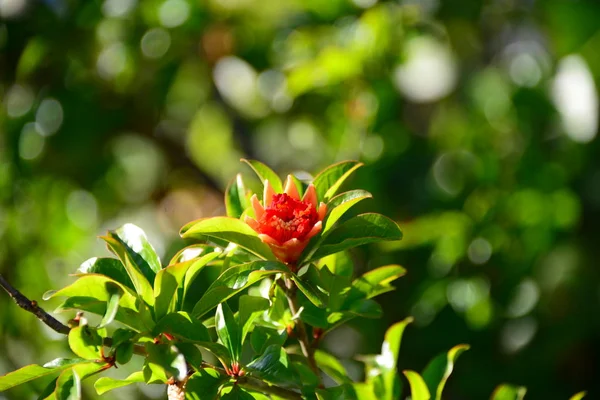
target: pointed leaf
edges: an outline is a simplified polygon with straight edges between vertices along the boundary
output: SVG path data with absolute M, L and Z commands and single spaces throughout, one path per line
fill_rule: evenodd
M 73 359 L 61 359 L 56 359 L 42 366 L 38 365 L 29 365 L 8 373 L 6 375 L 0 376 L 0 392 L 4 391 L 27 382 L 53 374 L 61 372 L 77 364 L 88 363 L 89 361 L 81 358 Z
M 354 272 L 354 266 L 353 262 L 348 253 L 343 251 L 341 252 L 335 253 L 327 256 L 321 259 L 319 263 L 319 267 L 327 266 L 330 271 L 334 274 L 346 278 L 351 278 Z
M 408 380 L 411 390 L 411 399 L 416 400 L 429 400 L 431 397 L 428 388 L 423 379 L 417 372 L 409 370 L 402 371 Z
M 270 304 L 268 300 L 264 298 L 255 296 L 244 295 L 240 297 L 239 304 L 239 316 L 240 338 L 240 345 L 243 345 L 247 334 L 249 333 L 253 326 L 255 319 L 264 313 L 264 311 L 268 309 Z
M 267 166 L 259 161 L 253 160 L 242 159 L 241 161 L 249 165 L 254 171 L 259 178 L 263 183 L 268 180 L 276 193 L 283 193 L 283 186 L 281 180 L 278 175 Z
M 293 372 L 286 352 L 281 346 L 275 345 L 270 345 L 260 357 L 248 364 L 247 368 L 250 373 L 270 383 L 275 384 L 287 385 L 294 384 L 299 384 L 298 378 Z
M 352 193 L 352 198 L 347 199 L 340 204 L 334 207 L 329 206 L 329 212 L 325 221 L 325 225 L 323 230 L 323 234 L 331 230 L 332 227 L 343 217 L 354 205 L 363 200 L 372 197 L 370 193 L 362 191 L 356 191 Z M 363 192 L 364 194 L 360 196 L 355 196 L 356 192 Z M 335 204 L 333 201 L 329 204 L 333 203 Z
M 339 384 L 351 383 L 351 379 L 349 378 L 348 373 L 343 365 L 332 355 L 325 352 L 321 350 L 316 350 L 314 354 L 315 360 L 319 368 L 321 369 L 335 381 Z
M 402 336 L 407 325 L 411 323 L 413 319 L 409 317 L 402 321 L 394 324 L 386 331 L 381 354 L 374 359 L 378 369 L 381 371 L 382 382 L 385 393 L 384 399 L 390 400 L 399 398 L 401 390 L 401 382 L 397 374 L 396 369 Z
M 257 261 L 249 263 L 233 266 L 222 273 L 211 285 L 195 306 L 193 310 L 193 315 L 198 319 L 220 303 L 226 300 L 253 284 L 268 276 L 280 273 L 285 274 L 290 274 L 289 269 L 283 264 L 278 262 L 264 261 Z
M 272 345 L 276 345 L 280 347 L 284 344 L 287 338 L 287 334 L 284 329 L 281 333 L 276 330 L 260 326 L 256 326 L 252 332 L 251 337 L 251 343 L 252 347 L 257 354 L 261 354 L 265 352 L 266 348 Z
M 188 270 L 185 275 L 183 287 L 183 297 L 181 300 L 180 304 L 183 305 L 189 289 L 192 284 L 197 277 L 204 268 L 206 266 L 224 253 L 219 251 L 215 251 L 210 253 L 205 254 L 196 260 L 193 264 Z
M 318 199 L 323 200 L 328 200 L 335 195 L 345 180 L 357 169 L 363 165 L 362 163 L 354 161 L 345 161 L 329 166 L 318 174 L 313 181 L 317 192 Z
M 154 335 L 157 335 L 161 333 L 168 333 L 184 341 L 197 342 L 205 342 L 211 340 L 208 330 L 202 323 L 185 312 L 180 311 L 180 312 L 168 314 L 159 321 L 153 331 Z
M 210 245 L 200 243 L 198 244 L 193 244 L 185 247 L 177 252 L 171 259 L 168 265 L 171 265 L 191 260 L 191 259 L 198 258 L 204 255 L 217 251 L 221 251 L 221 249 Z
M 119 380 L 107 377 L 102 377 L 95 382 L 94 386 L 98 395 L 102 395 L 114 389 L 130 385 L 130 384 L 144 382 L 144 376 L 142 371 L 138 371 L 133 373 L 123 380 Z
M 386 265 L 367 272 L 353 281 L 351 290 L 345 302 L 348 307 L 357 300 L 362 299 L 369 299 L 390 291 L 395 290 L 391 283 L 392 282 L 405 274 L 406 270 L 402 267 L 398 265 Z
M 124 266 L 119 260 L 112 258 L 103 258 L 93 257 L 84 262 L 77 271 L 77 274 L 102 274 L 131 289 L 134 289 L 133 284 Z
M 523 400 L 527 391 L 528 390 L 524 387 L 506 384 L 500 384 L 494 391 L 492 395 L 491 400 Z
M 229 217 L 240 218 L 243 213 L 250 205 L 246 195 L 246 189 L 243 182 L 242 175 L 238 174 L 235 179 L 231 181 L 225 191 L 225 202 L 227 214 Z
M 365 213 L 352 218 L 337 226 L 322 238 L 313 255 L 308 255 L 308 259 L 301 262 L 304 263 L 322 258 L 322 257 L 365 244 L 382 241 L 399 240 L 402 238 L 402 233 L 396 223 L 388 218 L 382 215 L 374 213 Z
M 441 400 L 444 387 L 447 380 L 453 371 L 454 365 L 459 356 L 465 351 L 469 349 L 469 346 L 464 344 L 453 347 L 447 354 L 443 353 L 434 358 L 426 367 L 422 372 L 422 376 L 428 387 L 430 393 L 434 395 L 434 400 Z
M 586 391 L 582 391 L 572 396 L 569 400 L 579 400 L 583 399 L 586 395 L 587 393 Z
M 186 387 L 186 399 L 191 400 L 216 400 L 220 386 L 228 379 L 222 375 L 217 371 L 211 368 L 205 368 L 193 374 L 187 382 Z
M 247 391 L 243 389 L 237 385 L 233 385 L 235 386 L 230 386 L 222 389 L 220 399 L 225 400 L 254 400 L 254 397 Z
M 350 384 L 346 384 L 338 386 L 332 387 L 325 389 L 316 388 L 317 400 L 336 400 L 340 399 L 349 400 L 353 400 L 357 399 L 355 392 L 353 388 Z
M 233 362 L 238 362 L 240 358 L 241 348 L 239 327 L 230 308 L 229 307 L 226 302 L 218 304 L 215 318 L 217 334 L 223 345 L 231 352 Z
M 106 311 L 98 327 L 98 328 L 102 328 L 110 324 L 115 318 L 117 314 L 120 300 L 124 292 L 118 285 L 112 284 L 110 282 L 106 284 L 106 288 L 109 293 L 109 298 L 107 304 Z
M 145 347 L 148 355 L 146 359 L 146 363 L 144 369 L 144 376 L 146 383 L 152 383 L 156 381 L 165 382 L 172 377 L 179 381 L 183 380 L 187 374 L 187 366 L 185 358 L 176 347 L 168 344 L 162 344 L 146 343 Z
M 81 400 L 81 380 L 77 373 L 72 369 L 64 371 L 57 380 L 55 394 L 56 400 Z
M 317 286 L 313 283 L 298 276 L 294 274 L 290 276 L 291 279 L 305 296 L 311 301 L 311 303 L 320 308 L 325 307 L 325 302 L 326 294 L 319 290 Z M 316 269 L 313 264 L 308 267 Z
M 102 355 L 101 351 L 103 346 L 103 339 L 94 328 L 92 328 L 87 325 L 81 325 L 70 329 L 68 336 L 68 340 L 69 346 L 74 353 L 80 357 L 90 360 L 95 360 L 102 359 Z
M 109 231 L 109 236 L 117 240 L 123 245 L 138 267 L 150 283 L 154 280 L 154 276 L 162 267 L 160 260 L 153 247 L 148 240 L 144 231 L 140 228 L 133 224 L 126 224 L 114 231 Z
M 186 225 L 181 229 L 180 234 L 183 238 L 192 238 L 200 240 L 211 239 L 218 239 L 237 244 L 239 246 L 259 257 L 266 260 L 274 260 L 274 256 L 269 247 L 260 240 L 257 234 L 251 227 L 241 220 L 229 217 L 214 217 L 212 218 L 205 218 L 194 221 Z

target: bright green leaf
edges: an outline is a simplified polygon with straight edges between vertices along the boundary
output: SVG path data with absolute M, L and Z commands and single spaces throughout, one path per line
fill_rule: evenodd
M 275 384 L 287 385 L 294 384 L 299 384 L 298 378 L 293 372 L 286 352 L 281 346 L 275 345 L 270 345 L 262 355 L 250 363 L 247 368 L 250 373 L 270 383 Z
M 110 324 L 115 318 L 117 314 L 120 300 L 124 292 L 118 285 L 108 282 L 106 285 L 106 289 L 109 293 L 109 298 L 107 304 L 106 311 L 98 327 L 98 328 L 102 328 Z
M 523 400 L 527 391 L 525 387 L 516 386 L 507 384 L 500 384 L 494 391 L 491 397 L 491 400 Z
M 210 336 L 207 328 L 202 323 L 185 312 L 180 311 L 180 312 L 168 314 L 159 321 L 153 331 L 154 335 L 157 335 L 161 333 L 168 333 L 182 340 L 194 342 L 201 342 L 210 341 Z
M 36 365 L 30 365 L 26 366 L 2 376 L 0 376 L 0 392 L 4 391 L 27 382 L 53 374 L 61 372 L 77 364 L 85 363 L 89 363 L 89 361 L 81 358 L 73 359 L 66 359 L 58 358 L 42 366 Z
M 103 338 L 98 334 L 97 330 L 87 325 L 81 325 L 70 329 L 68 336 L 68 340 L 69 346 L 74 353 L 80 357 L 90 360 L 94 360 L 101 359 L 102 357 Z
M 321 259 L 319 263 L 319 267 L 327 266 L 330 271 L 337 276 L 340 276 L 346 278 L 351 278 L 354 272 L 354 265 L 352 260 L 347 252 L 342 251 L 327 256 Z
M 357 169 L 363 165 L 362 163 L 354 161 L 345 161 L 330 166 L 322 171 L 314 178 L 313 183 L 315 186 L 317 193 L 318 199 L 322 201 L 326 201 L 333 197 L 347 178 Z
M 73 369 L 70 369 L 65 371 L 61 374 L 57 380 L 56 384 L 55 397 L 58 400 L 81 400 L 81 380 L 79 376 Z
M 239 328 L 232 312 L 226 302 L 218 304 L 215 317 L 216 325 L 216 331 L 219 338 L 223 344 L 230 352 L 232 356 L 232 359 L 235 363 L 239 361 L 241 353 L 241 345 Z
M 583 399 L 586 395 L 587 393 L 586 391 L 582 391 L 572 396 L 569 400 L 579 400 Z
M 255 160 L 242 159 L 241 161 L 249 165 L 260 179 L 263 184 L 267 179 L 277 194 L 283 192 L 283 187 L 282 182 L 278 175 L 267 166 L 260 162 Z
M 417 372 L 409 370 L 402 371 L 408 380 L 411 390 L 411 399 L 416 400 L 429 400 L 431 397 L 427 386 L 425 382 L 421 376 Z
M 357 398 L 355 392 L 353 388 L 350 384 L 346 384 L 338 386 L 323 389 L 317 388 L 316 390 L 317 400 L 337 400 L 341 399 L 348 400 L 354 400 Z
M 328 255 L 332 254 L 368 243 L 383 241 L 398 240 L 402 239 L 402 233 L 396 223 L 388 218 L 382 215 L 374 213 L 365 213 L 352 218 L 337 226 L 321 239 L 314 253 L 308 256 L 308 260 L 303 260 L 302 263 L 319 259 Z
M 229 386 L 222 389 L 221 392 L 220 399 L 225 400 L 254 400 L 254 397 L 249 393 L 237 385 Z
M 162 344 L 146 343 L 146 350 L 148 355 L 143 370 L 145 382 L 150 383 L 160 382 L 165 383 L 168 379 L 172 377 L 179 381 L 183 380 L 187 374 L 187 366 L 185 358 L 176 347 L 168 344 Z
M 186 400 L 213 400 L 217 398 L 218 392 L 220 387 L 228 378 L 222 375 L 216 370 L 209 368 L 205 368 L 193 374 L 187 382 L 186 387 Z
M 391 283 L 392 282 L 405 274 L 406 270 L 402 267 L 398 265 L 389 265 L 387 266 L 383 266 L 367 272 L 360 277 L 354 280 L 352 284 L 352 288 L 345 302 L 348 307 L 354 302 L 359 299 L 369 299 L 390 291 L 395 290 Z
M 195 306 L 193 310 L 193 315 L 198 319 L 220 303 L 224 301 L 267 276 L 279 273 L 290 274 L 289 269 L 283 264 L 278 262 L 264 261 L 257 261 L 249 263 L 233 266 L 222 273 L 211 285 Z
M 441 400 L 444 387 L 447 380 L 453 371 L 454 365 L 459 356 L 465 351 L 469 349 L 469 346 L 462 344 L 454 347 L 447 353 L 443 353 L 434 358 L 426 367 L 422 372 L 422 376 L 428 387 L 430 393 L 435 394 L 434 400 Z
M 243 214 L 244 210 L 250 206 L 249 202 L 246 196 L 246 191 L 241 174 L 238 174 L 235 179 L 231 181 L 225 191 L 225 202 L 227 214 L 229 217 L 238 218 Z
M 316 350 L 314 354 L 315 360 L 319 368 L 321 369 L 335 381 L 339 384 L 350 383 L 351 381 L 345 368 L 335 357 L 321 350 Z
M 331 229 L 354 205 L 363 200 L 372 197 L 370 193 L 366 192 L 366 194 L 359 196 L 353 197 L 336 206 L 329 209 L 330 210 L 325 220 L 325 224 L 323 230 L 323 234 L 324 234 L 331 230 Z
M 78 274 L 102 274 L 131 289 L 134 289 L 133 284 L 122 262 L 113 258 L 103 258 L 93 257 L 84 262 L 77 271 Z
M 183 291 L 183 295 L 180 304 L 183 305 L 188 292 L 189 288 L 200 273 L 208 264 L 223 254 L 221 252 L 213 251 L 214 252 L 204 254 L 194 262 L 192 266 L 188 269 L 184 278 Z
M 268 309 L 270 304 L 268 300 L 264 298 L 255 296 L 244 295 L 240 297 L 239 304 L 239 314 L 240 340 L 240 345 L 243 345 L 247 334 L 252 328 L 254 322 L 264 311 Z
M 144 376 L 142 371 L 138 371 L 133 373 L 123 380 L 119 380 L 107 377 L 102 377 L 95 382 L 94 386 L 98 395 L 102 395 L 114 389 L 130 385 L 130 384 L 144 382 Z
M 281 333 L 274 329 L 267 328 L 262 326 L 256 326 L 252 332 L 250 338 L 252 347 L 257 354 L 261 354 L 265 352 L 266 348 L 272 345 L 276 345 L 280 347 L 284 344 L 287 338 L 287 334 L 284 329 Z
M 181 229 L 180 234 L 183 238 L 192 238 L 202 240 L 215 238 L 229 242 L 234 243 L 261 258 L 267 260 L 274 260 L 273 254 L 267 245 L 262 242 L 255 231 L 251 227 L 241 220 L 229 217 L 215 217 L 211 218 L 205 218 L 194 221 L 186 225 Z

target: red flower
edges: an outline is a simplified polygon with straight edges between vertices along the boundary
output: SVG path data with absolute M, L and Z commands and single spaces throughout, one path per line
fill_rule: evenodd
M 327 206 L 323 203 L 318 204 L 315 187 L 311 184 L 301 200 L 291 176 L 288 176 L 283 194 L 275 194 L 270 182 L 266 181 L 262 205 L 255 194 L 250 200 L 255 213 L 256 219 L 246 216 L 244 221 L 257 232 L 260 239 L 270 247 L 277 258 L 286 264 L 295 264 L 310 239 L 319 233 L 322 228 L 322 222 L 327 211 Z

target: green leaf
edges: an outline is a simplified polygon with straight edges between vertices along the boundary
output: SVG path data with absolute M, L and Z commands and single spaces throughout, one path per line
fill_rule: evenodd
M 268 261 L 255 261 L 249 263 L 233 266 L 222 273 L 211 285 L 195 306 L 192 314 L 198 319 L 220 303 L 224 301 L 267 276 L 279 273 L 286 274 L 290 274 L 289 270 L 283 263 Z
M 406 270 L 402 267 L 398 265 L 389 265 L 387 266 L 382 266 L 367 272 L 360 277 L 354 280 L 352 284 L 352 288 L 345 302 L 346 305 L 350 305 L 355 301 L 359 299 L 369 299 L 390 291 L 395 290 L 391 283 L 392 282 L 405 274 Z
M 348 220 L 334 228 L 325 236 L 321 240 L 314 254 L 308 256 L 308 260 L 303 260 L 302 263 L 316 260 L 328 255 L 364 244 L 381 241 L 398 240 L 402 239 L 402 233 L 396 223 L 388 218 L 382 215 L 374 213 L 361 214 Z
M 194 221 L 186 225 L 181 229 L 180 234 L 183 238 L 192 238 L 200 240 L 211 239 L 218 239 L 233 243 L 261 258 L 267 260 L 275 260 L 274 256 L 269 247 L 260 240 L 257 234 L 251 227 L 241 220 L 229 217 L 215 217 L 211 218 L 205 218 Z
M 211 342 L 198 342 L 197 344 L 207 350 L 215 356 L 220 361 L 223 366 L 231 366 L 231 356 L 230 352 L 226 347 L 219 343 Z
M 207 244 L 197 243 L 185 247 L 178 251 L 171 259 L 168 265 L 171 265 L 197 258 L 210 253 L 217 251 L 221 251 L 221 249 L 218 250 L 213 246 Z
M 335 381 L 339 384 L 351 383 L 351 379 L 348 377 L 348 373 L 343 365 L 334 356 L 327 353 L 321 350 L 316 350 L 314 354 L 315 360 L 319 368 L 321 369 Z
M 194 342 L 205 342 L 211 340 L 208 330 L 202 323 L 185 312 L 180 311 L 180 312 L 168 314 L 159 321 L 153 331 L 153 334 L 156 336 L 161 333 L 168 333 L 182 340 Z
M 165 383 L 168 379 L 172 377 L 179 381 L 183 380 L 187 374 L 187 366 L 185 358 L 176 347 L 168 344 L 162 344 L 146 343 L 147 356 L 145 365 L 143 370 L 145 382 L 148 383 L 160 382 Z
M 72 369 L 64 371 L 57 380 L 55 394 L 56 400 L 81 400 L 81 380 L 77 373 Z
M 115 285 L 119 287 L 123 292 L 119 300 L 119 306 L 114 319 L 138 330 L 145 330 L 152 326 L 152 319 L 146 307 L 142 302 L 138 302 L 136 294 L 128 288 L 113 280 L 103 275 L 91 274 L 80 276 L 73 284 L 43 297 L 46 299 L 56 297 L 70 297 L 56 311 L 62 311 L 72 309 L 78 309 L 94 313 L 102 316 L 106 314 L 108 301 L 110 300 L 112 291 L 111 287 Z
M 191 366 L 195 371 L 199 371 L 202 367 L 203 357 L 201 352 L 195 344 L 191 343 L 185 343 L 181 342 L 176 344 L 175 346 L 181 354 L 183 354 L 185 358 L 187 364 Z
M 115 358 L 116 362 L 122 365 L 128 363 L 131 359 L 133 355 L 134 349 L 134 344 L 130 342 L 126 342 L 116 347 L 115 354 Z
M 183 305 L 188 292 L 189 288 L 200 273 L 208 264 L 223 254 L 222 252 L 213 251 L 213 252 L 205 254 L 196 260 L 193 264 L 187 271 L 185 275 L 183 287 L 183 295 L 180 304 Z
M 264 185 L 265 180 L 268 180 L 276 193 L 283 193 L 283 187 L 282 182 L 278 175 L 267 166 L 259 161 L 253 160 L 242 159 L 241 161 L 249 165 L 253 170 L 259 178 Z
M 221 385 L 228 379 L 212 368 L 205 368 L 193 374 L 187 382 L 186 387 L 186 400 L 212 400 L 216 399 Z
M 102 328 L 110 324 L 115 318 L 117 314 L 120 300 L 124 292 L 118 285 L 108 282 L 106 285 L 106 289 L 109 293 L 109 298 L 107 304 L 106 311 L 103 318 L 97 328 Z
M 351 258 L 347 252 L 342 251 L 342 252 L 335 253 L 327 256 L 321 259 L 318 265 L 321 269 L 325 265 L 334 275 L 346 278 L 351 278 L 354 272 L 354 265 Z
M 58 378 L 58 377 L 49 382 L 38 396 L 38 400 L 51 400 L 55 399 L 55 393 L 56 385 Z
M 338 201 L 342 201 L 339 205 L 329 208 L 329 212 L 325 220 L 325 224 L 323 230 L 323 234 L 327 233 L 354 205 L 363 200 L 368 198 L 372 198 L 372 195 L 370 193 L 363 191 L 352 191 L 354 192 L 348 192 L 341 195 L 347 198 L 343 200 L 341 199 L 337 200 L 338 195 L 330 203 L 336 204 Z M 357 192 L 361 193 L 363 195 L 357 195 Z M 351 193 L 351 195 L 347 194 Z
M 97 380 L 94 384 L 94 386 L 98 395 L 102 395 L 114 389 L 130 385 L 130 384 L 144 382 L 144 376 L 142 371 L 138 371 L 133 373 L 123 380 L 120 380 L 107 377 L 102 377 Z
M 154 282 L 155 272 L 150 269 L 147 265 L 143 271 L 142 266 L 138 265 L 139 261 L 143 266 L 145 262 L 140 255 L 134 252 L 114 233 L 110 232 L 107 236 L 101 237 L 106 243 L 109 249 L 120 259 L 126 270 L 133 284 L 137 294 L 147 305 L 152 306 L 154 301 L 153 290 L 150 282 Z
M 394 324 L 387 330 L 385 335 L 381 354 L 375 358 L 376 367 L 381 373 L 382 382 L 385 393 L 384 400 L 391 400 L 399 398 L 401 391 L 401 382 L 397 374 L 396 370 L 401 341 L 403 333 L 407 325 L 411 323 L 413 319 L 409 317 L 402 321 Z
M 423 379 L 417 372 L 409 370 L 402 371 L 408 380 L 411 390 L 411 399 L 416 400 L 430 400 L 431 396 L 427 386 Z
M 254 397 L 248 392 L 237 385 L 229 386 L 221 390 L 221 394 L 220 399 L 225 400 L 254 400 Z
M 374 319 L 379 318 L 383 315 L 383 311 L 380 304 L 375 301 L 371 299 L 361 299 L 352 303 L 348 311 L 356 316 Z
M 134 289 L 133 284 L 124 266 L 119 260 L 112 258 L 103 258 L 93 257 L 84 262 L 77 271 L 78 274 L 102 274 L 131 289 Z
M 241 349 L 239 328 L 232 312 L 226 302 L 218 304 L 215 317 L 217 335 L 223 344 L 230 352 L 234 362 L 238 362 L 240 358 Z
M 469 349 L 468 345 L 461 344 L 454 347 L 447 353 L 443 353 L 434 358 L 426 367 L 423 371 L 422 374 L 423 379 L 426 383 L 430 393 L 435 394 L 434 400 L 441 400 L 444 387 L 447 380 L 453 371 L 454 365 L 459 356 L 465 351 Z
M 255 296 L 241 295 L 239 302 L 239 325 L 241 333 L 240 340 L 240 346 L 242 346 L 247 335 L 250 331 L 256 318 L 257 318 L 267 310 L 270 304 L 268 300 L 264 298 Z
M 295 283 L 298 288 L 314 305 L 320 308 L 325 306 L 326 293 L 322 292 L 315 283 L 306 278 L 306 276 L 314 274 L 318 275 L 318 271 L 316 267 L 312 264 L 307 267 L 310 272 L 300 276 L 293 274 L 290 277 Z
M 153 282 L 155 274 L 162 268 L 160 260 L 153 247 L 148 240 L 144 231 L 135 225 L 128 223 L 114 231 L 109 231 L 109 236 L 119 241 L 125 248 L 143 274 L 149 282 Z
M 262 355 L 250 363 L 247 368 L 250 373 L 270 383 L 278 385 L 288 385 L 292 384 L 297 385 L 300 383 L 297 376 L 293 372 L 286 352 L 281 346 L 275 345 L 270 345 Z
M 284 344 L 287 338 L 287 334 L 284 329 L 281 333 L 274 329 L 267 328 L 262 326 L 256 326 L 253 331 L 250 338 L 252 347 L 257 354 L 261 354 L 265 352 L 266 348 L 272 345 L 276 345 L 280 347 Z
M 74 359 L 65 359 L 59 358 L 47 363 L 43 366 L 35 365 L 29 365 L 1 376 L 0 377 L 0 392 L 4 391 L 27 382 L 53 374 L 61 372 L 75 365 L 89 362 L 88 360 L 80 358 Z
M 227 214 L 229 217 L 240 218 L 246 208 L 250 206 L 249 202 L 246 196 L 246 191 L 241 174 L 238 174 L 235 179 L 230 182 L 225 192 L 225 202 Z
M 586 395 L 587 393 L 586 391 L 582 391 L 572 396 L 569 400 L 579 400 L 583 399 Z
M 492 395 L 491 400 L 523 400 L 527 391 L 525 387 L 516 386 L 507 384 L 500 384 L 494 391 Z
M 339 163 L 333 164 L 322 171 L 314 178 L 313 183 L 316 189 L 318 198 L 320 200 L 328 200 L 335 195 L 345 180 L 357 169 L 363 165 L 362 163 L 354 161 L 345 161 Z
M 316 391 L 317 399 L 320 400 L 339 400 L 337 399 L 352 400 L 357 399 L 355 392 L 351 384 L 345 384 L 343 385 L 337 386 L 324 389 L 317 388 Z
M 94 328 L 92 328 L 87 325 L 81 325 L 70 329 L 68 336 L 68 340 L 69 346 L 74 353 L 80 357 L 90 360 L 97 360 L 102 358 L 102 354 L 101 352 L 103 345 L 103 339 Z

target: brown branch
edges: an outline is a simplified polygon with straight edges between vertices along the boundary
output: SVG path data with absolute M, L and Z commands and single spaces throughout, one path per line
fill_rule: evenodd
M 0 285 L 13 299 L 18 306 L 27 311 L 33 314 L 46 325 L 55 331 L 62 334 L 69 334 L 70 328 L 57 320 L 40 307 L 39 307 L 37 302 L 30 300 L 14 287 L 0 274 Z

